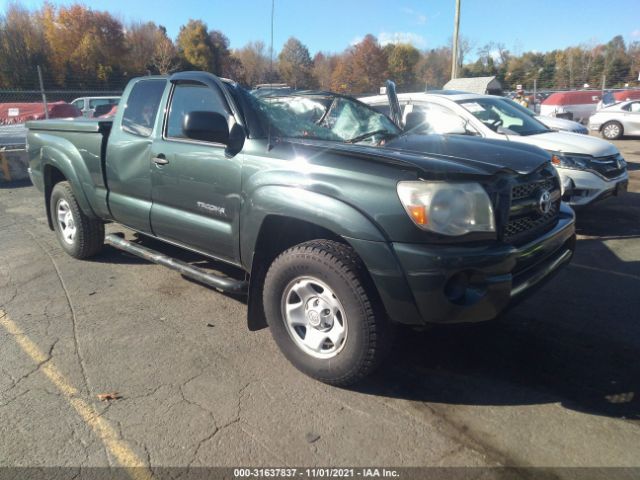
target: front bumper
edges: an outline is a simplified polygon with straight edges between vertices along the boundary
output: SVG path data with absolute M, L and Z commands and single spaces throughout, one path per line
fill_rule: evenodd
M 553 229 L 530 243 L 519 247 L 509 245 L 474 247 L 458 247 L 394 243 L 393 247 L 403 269 L 420 316 L 425 323 L 454 323 L 486 321 L 494 318 L 516 301 L 524 297 L 550 277 L 571 259 L 575 246 L 575 215 L 569 207 L 562 205 L 558 223 Z
M 561 179 L 561 185 L 571 185 L 570 190 L 563 192 L 563 200 L 574 207 L 580 207 L 585 206 L 597 200 L 605 199 L 609 196 L 617 194 L 619 190 L 618 184 L 624 185 L 628 183 L 628 171 L 616 178 L 608 179 L 591 171 L 576 170 L 561 168 L 557 168 Z

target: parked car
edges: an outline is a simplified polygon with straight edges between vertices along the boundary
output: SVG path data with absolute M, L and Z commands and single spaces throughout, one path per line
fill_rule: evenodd
M 583 125 L 574 121 L 556 117 L 552 117 L 544 115 L 536 115 L 533 111 L 510 99 L 506 99 L 513 105 L 524 113 L 535 118 L 537 120 L 542 123 L 550 129 L 556 131 L 565 131 L 582 134 L 588 134 L 589 130 Z
M 591 116 L 589 120 L 589 129 L 592 131 L 600 132 L 602 136 L 608 140 L 615 140 L 621 138 L 626 135 L 640 135 L 640 99 L 618 103 L 600 110 Z
M 18 102 L 0 103 L 0 125 L 6 125 L 23 124 L 27 121 L 44 119 L 47 117 L 51 119 L 74 118 L 81 116 L 81 112 L 74 106 L 65 102 L 60 101 L 58 102 L 48 102 L 46 112 L 43 102 Z
M 166 77 L 147 77 L 131 80 L 124 93 L 122 103 L 113 120 L 45 121 L 28 123 L 28 151 L 32 181 L 43 194 L 49 223 L 65 252 L 79 259 L 97 255 L 105 242 L 104 222 L 116 222 L 162 241 L 238 267 L 237 278 L 206 271 L 112 233 L 105 237 L 108 244 L 170 268 L 220 290 L 247 296 L 249 329 L 269 327 L 278 347 L 298 369 L 319 380 L 340 386 L 356 382 L 372 371 L 388 349 L 394 323 L 422 326 L 432 323 L 478 322 L 492 319 L 571 260 L 575 243 L 574 212 L 561 202 L 560 181 L 548 154 L 536 147 L 478 138 L 425 136 L 402 131 L 392 120 L 351 97 L 321 91 L 258 98 L 233 82 L 202 72 L 185 72 Z M 388 89 L 396 113 L 400 109 L 392 88 Z
M 406 123 L 427 133 L 451 133 L 463 135 L 472 135 L 538 146 L 549 152 L 562 180 L 564 199 L 574 207 L 583 207 L 597 200 L 625 192 L 628 185 L 628 175 L 626 162 L 615 146 L 601 139 L 573 133 L 552 131 L 532 116 L 515 107 L 510 100 L 500 97 L 444 91 L 436 92 L 399 94 L 400 103 L 404 105 L 404 117 Z M 387 100 L 382 95 L 360 99 L 366 103 L 375 106 L 385 106 Z M 408 117 L 409 112 L 420 114 Z
M 557 92 L 550 95 L 542 101 L 539 112 L 541 115 L 564 118 L 586 124 L 590 115 L 596 111 L 601 95 L 601 91 L 597 90 L 579 90 L 575 91 Z
M 71 104 L 77 107 L 82 113 L 84 117 L 92 118 L 101 116 L 110 111 L 114 105 L 118 105 L 120 100 L 120 96 L 112 96 L 106 97 L 82 97 L 74 99 Z

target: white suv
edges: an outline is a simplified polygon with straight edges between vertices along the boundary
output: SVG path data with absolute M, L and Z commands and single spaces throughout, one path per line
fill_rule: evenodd
M 511 101 L 502 97 L 474 94 L 452 91 L 435 91 L 437 92 L 397 94 L 406 128 L 437 134 L 465 134 L 530 144 L 546 149 L 552 156 L 552 163 L 556 166 L 562 181 L 564 200 L 576 207 L 584 206 L 600 199 L 627 191 L 628 177 L 626 162 L 614 145 L 601 139 L 575 133 L 553 131 L 532 117 L 515 108 Z M 387 114 L 389 107 L 387 96 L 380 95 L 358 99 Z

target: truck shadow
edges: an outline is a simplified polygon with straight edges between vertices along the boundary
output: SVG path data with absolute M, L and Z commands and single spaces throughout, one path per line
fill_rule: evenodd
M 163 242 L 152 237 L 146 235 L 135 233 L 132 239 L 134 243 L 144 246 L 168 256 L 201 268 L 215 274 L 229 277 L 240 280 L 244 279 L 244 272 L 238 268 L 231 265 L 216 261 L 203 256 Z M 151 262 L 108 245 L 105 245 L 103 252 L 98 256 L 90 260 L 97 262 L 127 264 L 143 264 Z M 246 297 L 242 295 L 232 294 L 224 292 L 220 292 L 209 286 L 196 281 L 183 275 L 183 279 L 190 282 L 237 300 L 246 304 Z
M 578 231 L 580 235 L 573 262 L 541 290 L 494 323 L 430 328 L 420 333 L 402 328 L 390 360 L 373 377 L 356 389 L 364 393 L 435 403 L 463 405 L 516 405 L 558 403 L 569 409 L 592 414 L 640 421 L 640 294 L 640 252 L 638 248 L 640 233 L 640 195 L 632 193 L 619 199 L 611 199 L 578 214 Z

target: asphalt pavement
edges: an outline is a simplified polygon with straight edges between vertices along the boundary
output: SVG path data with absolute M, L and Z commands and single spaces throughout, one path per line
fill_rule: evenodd
M 132 465 L 151 467 L 220 466 L 611 466 L 640 467 L 640 138 L 615 142 L 628 160 L 631 178 L 628 195 L 609 199 L 577 214 L 579 239 L 573 263 L 535 295 L 512 310 L 500 323 L 401 332 L 388 362 L 374 376 L 354 389 L 337 389 L 309 379 L 290 366 L 277 349 L 267 329 L 250 333 L 246 327 L 246 307 L 241 299 L 221 294 L 185 279 L 178 274 L 108 247 L 93 261 L 75 261 L 62 251 L 47 224 L 41 195 L 28 183 L 0 184 L 0 466 L 51 466 L 82 467 Z M 101 400 L 103 394 L 114 394 L 114 400 Z

